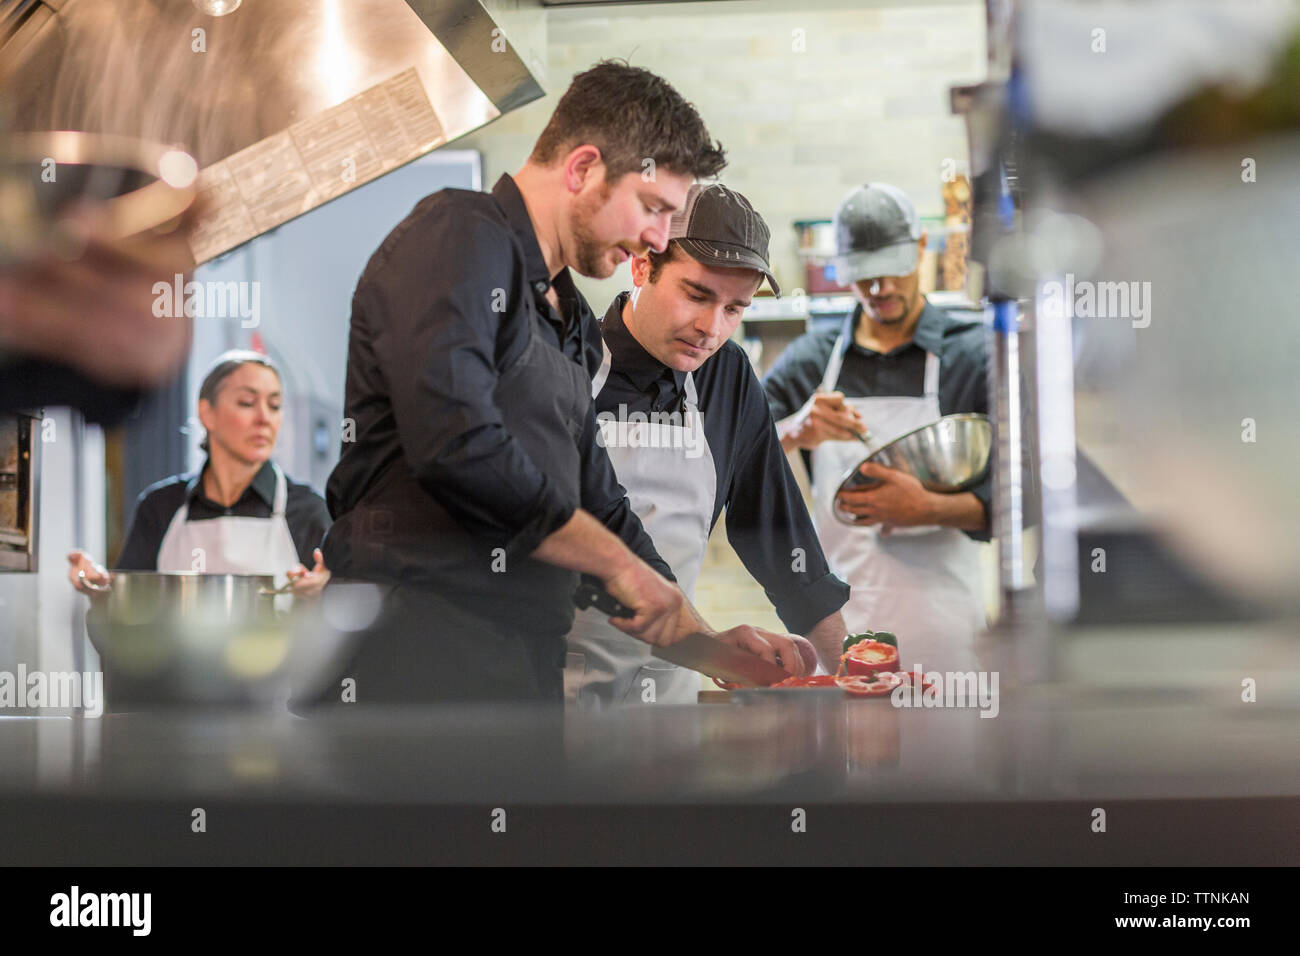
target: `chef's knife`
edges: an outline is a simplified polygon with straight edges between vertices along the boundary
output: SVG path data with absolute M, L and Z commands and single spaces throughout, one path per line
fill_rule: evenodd
M 653 656 L 721 680 L 749 686 L 767 686 L 791 676 L 781 668 L 749 652 L 725 643 L 702 632 L 696 632 L 667 647 L 652 646 L 651 652 Z M 600 587 L 583 582 L 574 594 L 574 603 L 581 609 L 592 607 L 612 617 L 632 617 L 635 613 Z

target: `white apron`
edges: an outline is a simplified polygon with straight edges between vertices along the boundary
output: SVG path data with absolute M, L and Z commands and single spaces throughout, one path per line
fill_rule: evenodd
M 867 451 L 859 441 L 825 441 L 812 450 L 814 522 L 831 568 L 852 587 L 849 602 L 842 609 L 849 633 L 884 629 L 897 635 L 903 668 L 919 662 L 928 670 L 966 670 L 976 667 L 973 637 L 988 625 L 981 591 L 978 544 L 958 529 L 935 526 L 899 528 L 882 537 L 877 526 L 857 527 L 841 523 L 832 511 L 835 492 L 845 472 L 861 461 Z M 873 450 L 906 433 L 941 418 L 938 396 L 940 362 L 936 354 L 927 352 L 923 397 L 846 398 L 845 403 L 858 411 L 867 427 Z M 821 387 L 823 391 L 834 391 L 842 364 L 844 335 L 836 341 Z
M 277 588 L 288 582 L 287 572 L 301 563 L 285 517 L 287 498 L 287 482 L 279 467 L 272 463 L 276 481 L 272 516 L 268 518 L 229 516 L 190 522 L 188 502 L 175 513 L 159 548 L 156 565 L 160 572 L 195 571 L 217 574 L 273 574 Z
M 602 439 L 630 503 L 660 555 L 676 575 L 679 586 L 692 599 L 711 529 L 717 482 L 713 457 L 708 446 L 692 374 L 685 378 L 685 406 L 680 425 L 649 421 L 599 421 Z M 614 628 L 603 613 L 590 608 L 578 611 L 568 639 L 565 678 L 566 702 L 583 710 L 599 710 L 622 704 L 660 703 L 695 703 L 700 685 L 700 674 L 652 657 L 650 646 Z M 611 353 L 606 345 L 602 365 L 593 381 L 593 397 L 602 390 L 611 366 Z

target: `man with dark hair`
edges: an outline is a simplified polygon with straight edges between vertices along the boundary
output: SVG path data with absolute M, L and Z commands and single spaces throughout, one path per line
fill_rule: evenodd
M 786 626 L 811 638 L 824 666 L 834 671 L 846 631 L 839 610 L 848 598 L 848 586 L 831 572 L 779 439 L 760 384 L 743 349 L 730 339 L 763 279 L 777 292 L 768 261 L 768 227 L 744 196 L 719 184 L 692 186 L 681 211 L 672 217 L 667 250 L 632 259 L 633 290 L 617 295 L 602 320 L 603 359 L 593 384 L 600 436 L 633 507 L 688 595 L 692 593 L 711 531 L 725 506 L 728 540 L 766 592 Z M 601 615 L 581 612 L 570 635 L 566 682 L 570 698 L 586 711 L 627 703 L 683 703 L 695 701 L 699 676 L 651 659 L 647 648 L 611 627 Z
M 670 215 L 681 206 L 694 176 L 714 174 L 725 162 L 697 113 L 664 80 L 643 70 L 607 61 L 575 77 L 528 161 L 516 176 L 503 175 L 489 194 L 447 188 L 422 200 L 373 255 L 354 292 L 344 413 L 356 426 L 326 487 L 334 524 L 324 543 L 326 561 L 339 578 L 390 585 L 385 614 L 369 634 L 350 669 L 357 700 L 498 699 L 561 700 L 565 646 L 579 573 L 591 575 L 635 614 L 615 626 L 647 643 L 666 645 L 707 627 L 684 597 L 628 503 L 597 436 L 589 382 L 599 350 L 596 321 L 568 269 L 607 278 L 625 258 L 665 246 Z M 799 649 L 790 638 L 738 627 L 719 636 L 799 673 Z
M 960 671 L 976 666 L 973 637 L 987 626 L 976 541 L 988 541 L 991 477 L 965 493 L 930 493 L 913 475 L 868 461 L 859 470 L 877 482 L 872 486 L 839 492 L 842 476 L 865 456 L 859 435 L 866 433 L 873 449 L 951 413 L 987 413 L 986 348 L 982 325 L 953 318 L 929 303 L 920 289 L 919 268 L 927 239 L 912 201 L 896 186 L 875 182 L 854 189 L 841 202 L 835 214 L 837 282 L 850 287 L 858 304 L 839 328 L 809 332 L 789 345 L 764 378 L 764 389 L 784 447 L 808 452 L 818 535 L 834 569 L 852 585 L 852 598 L 844 613 L 851 630 L 889 630 L 897 635 L 905 661 Z
M 549 165 L 575 143 L 588 142 L 600 148 L 608 182 L 614 182 L 630 171 L 645 175 L 660 166 L 679 172 L 691 172 L 695 178 L 712 178 L 727 165 L 723 148 L 712 142 L 695 109 L 654 73 L 611 60 L 602 62 L 576 77 L 534 145 L 529 161 L 542 166 Z

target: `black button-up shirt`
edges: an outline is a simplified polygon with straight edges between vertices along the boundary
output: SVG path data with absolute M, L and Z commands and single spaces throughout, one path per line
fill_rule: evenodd
M 693 374 L 706 438 L 718 477 L 712 519 L 715 523 L 725 506 L 728 539 L 751 574 L 764 588 L 786 628 L 802 634 L 847 603 L 849 587 L 830 570 L 780 442 L 760 384 L 743 349 L 729 340 Z M 685 396 L 685 373 L 667 367 L 645 350 L 626 328 L 621 315 L 629 294 L 623 292 L 612 302 L 601 328 L 612 358 L 610 375 L 596 401 L 597 413 L 680 412 Z
M 355 425 L 355 441 L 345 432 L 340 461 L 328 480 L 326 499 L 335 519 L 356 507 L 390 465 L 402 456 L 422 488 L 469 533 L 504 545 L 509 555 L 527 555 L 568 520 L 578 506 L 588 510 L 660 573 L 672 577 L 631 508 L 597 436 L 596 416 L 590 412 L 578 444 L 583 466 L 579 501 L 554 486 L 507 430 L 492 397 L 497 379 L 524 351 L 539 314 L 554 337 L 550 342 L 591 374 L 599 353 L 598 322 L 565 268 L 551 279 L 521 193 L 510 176 L 503 175 L 490 193 L 447 188 L 424 198 L 374 253 L 354 292 L 346 379 L 345 424 Z M 545 298 L 552 284 L 560 302 L 558 315 Z M 509 483 L 483 481 L 483 475 L 510 475 Z M 343 570 L 364 577 L 366 568 Z M 418 565 L 420 554 L 405 556 Z
M 177 512 L 188 503 L 190 521 L 200 521 L 228 516 L 270 519 L 273 513 L 276 479 L 271 463 L 266 462 L 239 499 L 228 508 L 210 500 L 203 491 L 202 469 L 195 473 L 173 476 L 148 487 L 140 494 L 122 551 L 114 565 L 114 570 L 133 571 L 157 571 L 158 552 L 170 524 Z M 314 566 L 313 554 L 331 523 L 324 500 L 307 485 L 298 483 L 286 476 L 287 494 L 285 520 L 302 564 L 309 569 Z
M 772 415 L 778 421 L 797 412 L 821 384 L 837 337 L 844 334 L 844 355 L 836 389 L 848 397 L 923 396 L 926 352 L 934 352 L 941 360 L 938 395 L 941 415 L 960 413 L 988 413 L 986 336 L 982 323 L 961 320 L 926 302 L 911 341 L 883 354 L 857 345 L 853 336 L 863 313 L 859 304 L 841 326 L 812 331 L 796 339 L 782 353 L 762 381 Z M 992 468 L 987 479 L 970 490 L 983 504 L 986 515 L 991 514 Z M 982 541 L 990 539 L 987 531 L 966 531 L 967 536 Z M 811 474 L 811 456 L 803 456 Z

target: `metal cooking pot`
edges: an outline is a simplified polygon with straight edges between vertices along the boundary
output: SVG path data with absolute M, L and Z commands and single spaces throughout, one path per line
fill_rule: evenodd
M 110 704 L 195 702 L 218 703 L 269 703 L 287 700 L 290 690 L 313 683 L 336 662 L 337 641 L 324 640 L 318 643 L 296 626 L 291 610 L 293 599 L 274 588 L 272 575 L 208 574 L 189 572 L 114 572 L 109 586 L 86 585 L 92 592 L 92 608 L 87 617 L 87 633 L 105 665 Z
M 947 416 L 905 434 L 869 454 L 842 477 L 836 493 L 878 486 L 880 481 L 862 474 L 858 469 L 867 461 L 904 472 L 917 478 L 928 491 L 939 493 L 958 493 L 969 489 L 984 479 L 988 472 L 992 442 L 992 429 L 986 414 L 961 413 Z M 855 524 L 852 516 L 843 514 L 838 507 L 832 509 L 837 519 L 846 524 Z

